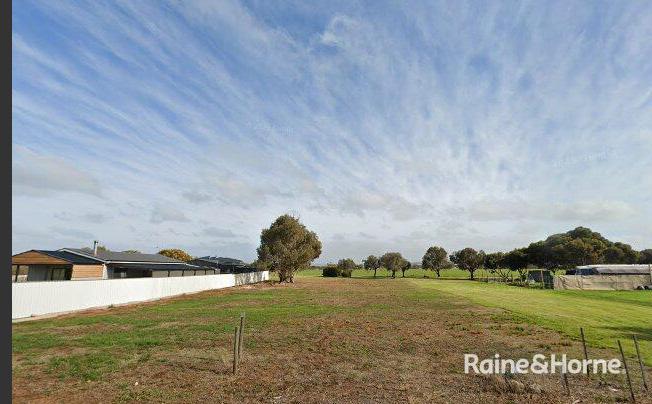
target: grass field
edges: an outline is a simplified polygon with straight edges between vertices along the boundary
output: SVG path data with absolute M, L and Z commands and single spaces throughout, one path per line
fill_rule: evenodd
M 509 393 L 479 377 L 463 374 L 462 354 L 470 351 L 487 358 L 497 352 L 507 358 L 531 357 L 535 353 L 564 353 L 581 358 L 581 346 L 573 337 L 573 329 L 583 324 L 593 345 L 592 355 L 609 358 L 617 356 L 611 345 L 602 343 L 635 331 L 639 335 L 646 358 L 650 361 L 650 328 L 652 297 L 645 293 L 577 294 L 518 288 L 456 280 L 323 278 L 303 272 L 294 285 L 257 285 L 203 293 L 162 301 L 13 324 L 13 395 L 16 402 L 48 401 L 99 402 L 153 401 L 160 402 L 362 402 L 475 402 L 479 401 L 504 402 L 527 401 L 568 402 L 556 376 L 518 376 L 525 383 L 536 383 L 543 388 L 541 393 Z M 573 396 L 589 401 L 611 402 L 625 398 L 621 378 L 592 379 L 572 377 Z M 238 376 L 230 373 L 233 329 L 241 311 L 246 313 L 245 355 Z M 543 313 L 563 311 L 558 316 L 540 315 L 539 305 L 549 307 Z M 607 302 L 612 309 L 599 309 Z
M 617 347 L 617 339 L 621 339 L 626 354 L 635 355 L 635 349 L 631 340 L 633 335 L 637 336 L 643 357 L 647 364 L 652 365 L 652 293 L 637 291 L 560 291 L 518 287 L 495 283 L 470 282 L 456 279 L 468 279 L 468 272 L 457 269 L 441 271 L 441 278 L 446 282 L 415 282 L 416 286 L 465 298 L 484 306 L 504 309 L 523 321 L 555 330 L 576 339 L 580 338 L 580 327 L 584 328 L 586 340 L 590 346 L 605 348 Z M 435 278 L 434 272 L 420 269 L 412 269 L 406 272 L 406 278 L 412 279 Z M 373 278 L 373 271 L 355 270 L 352 275 L 356 279 Z M 321 270 L 311 269 L 299 272 L 299 276 L 321 277 Z M 482 270 L 478 270 L 475 277 L 493 276 Z M 389 275 L 384 269 L 377 272 L 379 278 L 385 277 Z

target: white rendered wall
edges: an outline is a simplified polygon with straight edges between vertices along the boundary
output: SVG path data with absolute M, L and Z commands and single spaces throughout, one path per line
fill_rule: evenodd
M 237 274 L 227 274 L 181 277 L 159 278 L 143 278 L 73 281 L 24 282 L 12 284 L 12 319 L 49 314 L 53 314 L 120 304 L 153 300 L 178 295 L 265 281 L 269 279 L 268 271 Z

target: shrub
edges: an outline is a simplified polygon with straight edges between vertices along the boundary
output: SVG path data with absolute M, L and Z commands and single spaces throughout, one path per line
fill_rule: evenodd
M 350 278 L 352 275 L 352 269 L 348 268 L 344 269 L 341 269 L 340 272 L 340 276 L 345 277 L 346 277 Z
M 324 267 L 322 272 L 322 276 L 327 277 L 336 277 L 339 275 L 339 271 L 337 267 L 333 266 L 328 266 Z

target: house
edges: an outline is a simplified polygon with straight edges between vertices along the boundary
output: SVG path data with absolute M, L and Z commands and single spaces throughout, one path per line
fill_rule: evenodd
M 159 277 L 192 276 L 213 274 L 220 273 L 213 268 L 198 265 L 194 265 L 158 254 L 148 254 L 125 252 L 101 251 L 91 251 L 83 249 L 64 248 L 59 250 L 31 250 L 12 256 L 12 277 L 14 282 L 21 280 L 32 281 L 77 280 L 115 279 L 124 278 Z M 21 276 L 25 271 L 27 276 Z
M 238 273 L 255 272 L 256 269 L 246 264 L 242 261 L 238 259 L 224 257 L 204 256 L 206 257 L 195 258 L 188 263 L 195 265 L 213 268 L 219 270 L 219 273 Z
M 565 275 L 555 277 L 554 282 L 554 289 L 608 290 L 630 290 L 648 287 L 652 286 L 652 265 L 644 264 L 619 265 L 605 264 L 592 265 L 578 266 L 573 269 L 566 271 Z

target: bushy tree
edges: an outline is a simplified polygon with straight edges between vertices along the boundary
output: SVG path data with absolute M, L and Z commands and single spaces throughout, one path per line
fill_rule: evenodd
M 392 278 L 395 278 L 396 271 L 400 270 L 405 265 L 404 263 L 405 261 L 401 254 L 397 252 L 388 252 L 383 255 L 380 259 L 381 265 L 388 270 L 392 274 Z
M 578 227 L 565 233 L 554 234 L 543 240 L 530 244 L 526 250 L 529 262 L 541 268 L 546 268 L 553 272 L 559 269 L 566 269 L 581 265 L 606 263 L 615 264 L 629 264 L 636 263 L 639 259 L 639 253 L 632 249 L 630 245 L 618 242 L 613 242 L 603 237 L 600 233 L 594 232 L 590 229 L 585 227 Z
M 505 254 L 503 259 L 501 263 L 509 269 L 509 270 L 518 272 L 520 278 L 523 282 L 527 273 L 528 259 L 525 248 L 521 248 L 519 249 L 515 249 Z
M 180 249 L 163 249 L 158 252 L 158 254 L 163 255 L 170 258 L 175 259 L 182 261 L 187 262 L 193 259 L 189 254 L 184 251 Z
M 367 270 L 373 270 L 374 272 L 374 278 L 376 277 L 377 271 L 380 268 L 381 264 L 379 258 L 373 255 L 369 255 L 363 262 L 364 268 Z
M 652 264 L 652 249 L 645 249 L 640 252 L 639 257 L 639 263 L 642 264 Z
M 401 264 L 402 277 L 405 277 L 405 272 L 410 269 L 412 265 L 411 265 L 410 261 L 404 259 L 403 261 L 404 261 L 402 265 Z
M 459 268 L 468 271 L 470 274 L 470 279 L 473 280 L 474 278 L 474 273 L 477 269 L 481 268 L 484 262 L 485 253 L 481 250 L 477 251 L 472 248 L 468 247 L 461 250 L 457 251 L 450 255 L 450 260 Z
M 486 254 L 483 266 L 492 273 L 503 266 L 503 261 L 505 254 L 502 252 L 495 252 Z
M 352 271 L 356 268 L 356 264 L 352 259 L 348 258 L 346 259 L 340 259 L 338 262 L 337 266 L 339 274 L 343 277 L 351 277 Z
M 428 270 L 432 270 L 435 272 L 437 277 L 440 277 L 440 270 L 444 268 L 448 265 L 447 258 L 447 253 L 445 249 L 441 247 L 437 246 L 432 246 L 427 249 L 422 259 L 422 268 Z
M 322 276 L 327 277 L 335 277 L 339 276 L 339 270 L 337 266 L 333 264 L 328 264 L 323 268 L 322 272 Z
M 280 282 L 293 282 L 294 273 L 298 270 L 309 266 L 312 261 L 320 256 L 322 245 L 315 233 L 308 230 L 297 218 L 286 214 L 277 218 L 269 228 L 262 230 L 260 239 L 261 243 L 257 250 L 259 264 L 264 268 L 278 273 Z

